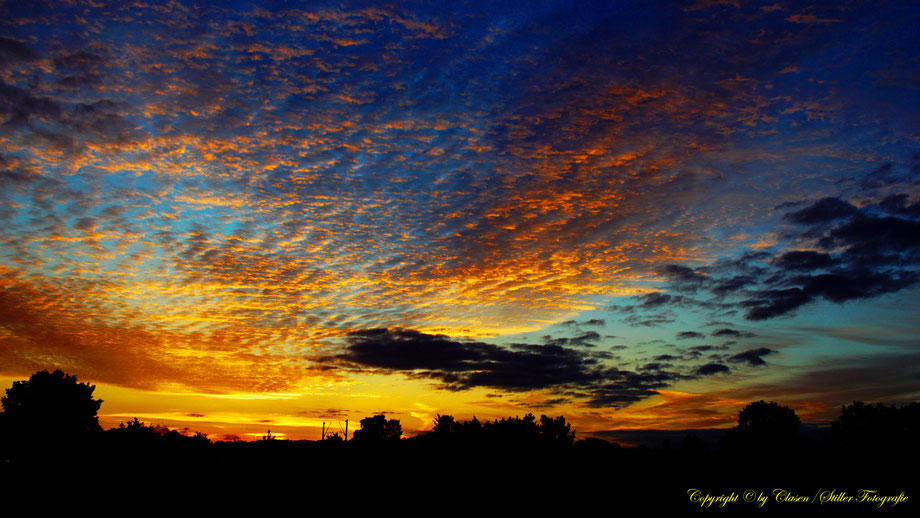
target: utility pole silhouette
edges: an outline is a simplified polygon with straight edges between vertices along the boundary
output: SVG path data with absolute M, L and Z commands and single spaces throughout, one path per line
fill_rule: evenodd
M 345 436 L 345 442 L 347 442 L 348 430 L 348 421 L 346 418 Z

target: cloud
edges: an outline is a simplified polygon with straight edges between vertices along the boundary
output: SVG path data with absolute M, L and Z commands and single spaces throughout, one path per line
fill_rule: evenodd
M 728 358 L 727 361 L 735 363 L 744 363 L 752 367 L 761 366 L 767 366 L 766 362 L 761 358 L 776 351 L 768 348 L 757 348 L 735 354 Z
M 712 332 L 710 336 L 721 337 L 752 337 L 757 335 L 749 332 L 743 332 L 739 331 L 729 328 L 723 328 Z
M 858 213 L 858 209 L 849 203 L 841 200 L 835 197 L 826 197 L 817 201 L 811 205 L 803 209 L 786 214 L 784 217 L 791 222 L 803 225 L 810 225 L 820 223 L 824 223 L 848 217 Z
M 16 40 L 4 37 L 0 37 L 0 62 L 19 61 L 28 61 L 36 59 L 38 56 L 30 47 Z
M 639 297 L 636 305 L 611 307 L 617 311 L 630 313 L 624 321 L 637 325 L 668 322 L 668 307 L 693 308 L 729 312 L 742 307 L 748 320 L 760 321 L 793 314 L 800 308 L 819 300 L 837 303 L 874 298 L 885 294 L 898 292 L 917 284 L 920 278 L 916 267 L 920 262 L 920 222 L 906 196 L 888 194 L 882 201 L 860 207 L 835 197 L 825 197 L 801 209 L 785 213 L 782 218 L 800 227 L 787 235 L 789 245 L 772 250 L 745 251 L 735 259 L 721 259 L 694 268 L 671 264 L 659 269 L 659 273 L 668 283 L 669 288 L 677 292 L 701 292 L 704 296 L 694 298 L 663 292 L 655 292 Z M 754 336 L 727 328 L 714 331 L 713 336 Z M 810 245 L 811 250 L 797 248 Z
M 0 303 L 5 309 L 0 315 L 0 325 L 5 331 L 5 338 L 0 343 L 0 358 L 4 373 L 17 376 L 48 368 L 59 368 L 99 382 L 154 391 L 168 384 L 184 386 L 190 389 L 209 393 L 250 391 L 263 392 L 284 392 L 308 380 L 340 380 L 340 376 L 328 369 L 290 362 L 282 356 L 269 354 L 256 355 L 239 348 L 241 337 L 219 332 L 204 332 L 200 324 L 196 334 L 170 326 L 167 318 L 156 320 L 153 326 L 145 325 L 141 314 L 135 313 L 133 323 L 111 322 L 101 318 L 98 308 L 91 301 L 105 300 L 120 288 L 108 283 L 94 283 L 76 279 L 40 282 L 17 275 L 15 271 L 0 267 Z M 255 329 L 241 334 L 252 336 Z M 244 364 L 246 372 L 236 371 Z M 132 311 L 127 306 L 122 311 Z
M 647 364 L 636 373 L 605 364 L 595 355 L 556 345 L 511 344 L 508 348 L 482 342 L 460 342 L 441 335 L 433 335 L 412 330 L 380 328 L 350 332 L 344 352 L 320 360 L 344 368 L 404 374 L 414 378 L 438 380 L 440 389 L 459 391 L 479 387 L 513 391 L 544 390 L 548 389 L 561 390 L 584 401 L 589 406 L 616 406 L 639 400 L 654 394 L 655 389 L 666 387 L 677 381 L 726 371 L 707 366 L 691 369 L 686 373 L 670 370 L 663 364 Z
M 505 348 L 481 342 L 457 342 L 444 336 L 432 335 L 410 330 L 371 329 L 349 333 L 347 351 L 330 359 L 358 366 L 393 371 L 415 372 L 416 376 L 440 379 L 446 388 L 461 390 L 477 386 L 515 390 L 525 390 L 572 384 L 580 385 L 593 383 L 605 378 L 605 371 L 589 355 L 556 345 L 540 345 L 518 344 Z
M 829 254 L 811 251 L 791 251 L 783 254 L 774 260 L 774 264 L 781 269 L 790 270 L 807 270 L 825 269 L 834 266 L 836 263 Z
M 699 273 L 688 267 L 674 264 L 668 264 L 659 268 L 658 272 L 671 283 L 672 286 L 679 291 L 685 291 L 694 292 L 708 282 L 709 278 Z M 668 294 L 659 294 L 655 300 L 665 302 L 671 297 Z
M 589 331 L 571 339 L 570 342 L 571 345 L 575 345 L 587 347 L 591 347 L 595 345 L 594 342 L 599 341 L 601 338 L 597 332 L 593 331 Z
M 702 333 L 691 331 L 682 331 L 677 334 L 677 339 L 697 339 L 705 337 Z
M 720 374 L 727 374 L 731 372 L 730 368 L 722 364 L 714 363 L 709 363 L 699 367 L 695 369 L 695 373 L 701 376 L 710 376 Z
M 676 318 L 674 312 L 666 311 L 661 313 L 639 316 L 641 315 L 630 315 L 623 319 L 628 325 L 635 327 L 654 327 L 670 323 L 675 322 Z

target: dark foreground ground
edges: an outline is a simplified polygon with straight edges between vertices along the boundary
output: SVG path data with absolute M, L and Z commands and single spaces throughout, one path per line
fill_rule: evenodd
M 843 450 L 828 443 L 805 441 L 796 444 L 768 445 L 725 451 L 624 448 L 598 440 L 579 441 L 573 446 L 468 445 L 408 439 L 370 444 L 272 440 L 252 443 L 210 443 L 205 440 L 134 439 L 100 434 L 68 443 L 29 445 L 8 458 L 0 470 L 3 503 L 17 502 L 65 509 L 96 508 L 134 512 L 182 507 L 213 515 L 217 509 L 259 509 L 261 514 L 310 514 L 317 509 L 330 509 L 348 516 L 369 511 L 415 515 L 457 515 L 469 513 L 510 514 L 632 516 L 667 511 L 667 516 L 777 513 L 787 515 L 916 515 L 918 494 L 917 451 L 882 445 L 871 449 Z

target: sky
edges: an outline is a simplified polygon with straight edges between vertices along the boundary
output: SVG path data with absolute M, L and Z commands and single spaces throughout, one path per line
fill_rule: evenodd
M 0 387 L 40 370 L 60 368 L 95 386 L 105 428 L 131 418 L 223 439 L 260 437 L 269 429 L 278 437 L 314 439 L 379 412 L 400 420 L 407 436 L 430 429 L 437 414 L 483 419 L 528 414 L 564 415 L 581 436 L 624 429 L 729 428 L 745 403 L 763 399 L 791 406 L 806 423 L 828 422 L 853 400 L 902 404 L 920 397 L 920 89 L 920 7 L 909 1 L 758 2 L 745 0 L 564 2 L 136 2 L 0 1 Z

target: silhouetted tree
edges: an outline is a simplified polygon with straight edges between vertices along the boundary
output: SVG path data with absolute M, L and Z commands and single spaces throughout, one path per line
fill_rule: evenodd
M 762 400 L 747 405 L 739 412 L 738 425 L 729 431 L 720 442 L 720 446 L 724 449 L 778 448 L 787 447 L 792 444 L 796 437 L 801 423 L 799 418 L 792 409 L 772 401 L 768 403 Z
M 77 377 L 68 375 L 58 369 L 51 373 L 44 370 L 34 373 L 27 381 L 16 381 L 0 400 L 4 411 L 4 425 L 12 434 L 41 435 L 70 435 L 101 430 L 97 416 L 102 400 L 92 398 L 95 386 L 77 382 Z
M 571 430 L 571 425 L 566 422 L 564 416 L 559 416 L 555 418 L 551 418 L 541 414 L 539 430 L 539 439 L 542 443 L 560 446 L 570 446 L 574 443 L 575 437 L 575 432 Z
M 397 440 L 401 438 L 402 432 L 400 421 L 396 419 L 387 420 L 385 415 L 382 414 L 371 417 L 366 417 L 360 421 L 361 428 L 353 433 L 353 440 L 360 442 L 371 442 Z
M 532 414 L 528 413 L 523 417 L 514 417 L 502 418 L 501 420 L 487 421 L 483 426 L 483 430 L 490 442 L 508 445 L 513 445 L 522 446 L 535 444 L 539 435 L 539 428 L 536 423 L 536 419 Z
M 787 406 L 781 406 L 773 401 L 767 403 L 763 400 L 756 402 L 752 402 L 739 412 L 737 430 L 757 435 L 773 437 L 790 437 L 796 435 L 801 424 L 800 420 L 793 410 Z
M 455 433 L 460 430 L 460 426 L 451 415 L 446 415 L 442 416 L 438 414 L 434 421 L 434 425 L 432 429 L 432 433 L 442 435 Z
M 842 407 L 840 418 L 832 424 L 833 437 L 837 444 L 847 448 L 872 449 L 895 449 L 902 450 L 906 447 L 916 448 L 914 443 L 920 430 L 920 403 L 914 402 L 902 407 L 888 406 L 878 403 L 874 405 L 856 401 L 851 405 Z

